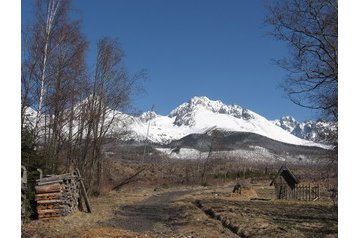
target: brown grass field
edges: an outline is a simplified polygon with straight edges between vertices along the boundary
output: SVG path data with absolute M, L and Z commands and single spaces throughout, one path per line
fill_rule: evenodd
M 24 224 L 21 229 L 22 237 L 139 237 L 250 237 L 338 237 L 338 215 L 337 209 L 327 195 L 323 194 L 321 199 L 316 201 L 297 201 L 275 200 L 273 187 L 269 186 L 269 180 L 254 181 L 252 189 L 243 190 L 241 194 L 231 192 L 236 181 L 228 182 L 222 185 L 208 186 L 153 186 L 134 184 L 125 187 L 120 191 L 113 191 L 91 198 L 93 213 L 77 212 L 69 216 L 50 220 L 33 220 Z M 266 200 L 251 200 L 255 198 Z

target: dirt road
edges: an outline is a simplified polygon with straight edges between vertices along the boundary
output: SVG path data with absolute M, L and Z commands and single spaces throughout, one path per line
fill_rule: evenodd
M 166 235 L 176 233 L 176 228 L 182 225 L 181 221 L 183 212 L 182 208 L 174 204 L 175 199 L 181 196 L 189 193 L 189 191 L 175 191 L 171 192 L 166 192 L 155 195 L 153 195 L 147 199 L 131 205 L 120 206 L 114 213 L 114 217 L 102 225 L 118 226 L 123 229 L 141 233 L 146 233 L 148 232 L 162 235 Z
M 223 226 L 220 222 L 209 217 L 194 205 L 193 201 L 190 197 L 200 190 L 202 192 L 204 188 L 196 189 L 186 189 L 156 193 L 145 199 L 128 205 L 119 206 L 114 212 L 112 218 L 99 225 L 106 227 L 116 227 L 124 230 L 128 230 L 136 233 L 150 237 L 226 237 L 239 237 Z
M 238 237 L 229 230 L 223 227 L 219 221 L 210 218 L 193 203 L 195 194 L 207 190 L 201 187 L 196 188 L 186 187 L 163 189 L 159 191 L 152 188 L 146 188 L 141 190 L 131 191 L 112 192 L 103 196 L 91 198 L 91 201 L 93 213 L 77 212 L 72 215 L 47 221 L 39 220 L 30 221 L 21 227 L 22 237 L 74 237 L 78 238 L 97 237 L 153 238 L 166 237 L 180 238 L 201 237 Z
M 22 237 L 71 237 L 90 238 L 97 237 L 146 238 L 179 238 L 250 237 L 337 237 L 338 226 L 336 213 L 332 210 L 329 202 L 321 201 L 312 202 L 294 201 L 252 201 L 241 194 L 232 194 L 232 185 L 228 186 L 196 187 L 176 187 L 159 190 L 147 187 L 134 190 L 111 192 L 105 195 L 91 198 L 93 213 L 77 212 L 68 216 L 47 221 L 37 220 L 26 223 L 22 228 Z M 260 186 L 254 187 L 260 197 L 266 197 L 273 192 L 272 188 Z

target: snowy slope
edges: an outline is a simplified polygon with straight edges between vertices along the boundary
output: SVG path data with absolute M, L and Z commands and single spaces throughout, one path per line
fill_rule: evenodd
M 133 117 L 133 122 L 130 126 L 132 133 L 131 138 L 137 140 L 145 140 L 149 126 L 148 140 L 159 143 L 167 143 L 173 140 L 176 140 L 193 133 L 204 133 L 208 130 L 215 128 L 223 130 L 232 131 L 250 132 L 262 135 L 278 141 L 296 145 L 317 146 L 322 146 L 322 145 L 296 137 L 289 132 L 274 124 L 265 118 L 254 112 L 243 108 L 238 105 L 226 105 L 219 101 L 215 101 L 211 100 L 206 97 L 195 97 L 175 109 L 167 116 L 163 116 L 152 113 L 145 113 L 138 117 Z

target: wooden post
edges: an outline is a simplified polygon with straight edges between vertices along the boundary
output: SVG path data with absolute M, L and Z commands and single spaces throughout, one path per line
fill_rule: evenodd
M 299 186 L 297 186 L 296 189 L 296 199 L 299 200 Z
M 26 185 L 27 181 L 27 170 L 25 166 L 21 166 L 22 170 L 23 168 L 22 178 L 21 179 L 22 183 L 25 183 Z
M 309 199 L 308 199 L 310 202 L 311 198 L 311 184 L 309 182 Z
M 27 216 L 26 211 L 26 201 L 27 183 L 27 171 L 25 166 L 21 166 L 21 168 L 23 171 L 21 179 L 21 223 L 22 225 L 26 216 Z
M 306 186 L 306 202 L 308 200 L 309 196 L 309 190 L 307 184 Z
M 43 177 L 43 173 L 42 169 L 39 169 L 38 167 L 37 171 L 39 172 L 39 178 L 42 179 Z
M 300 189 L 301 189 L 301 193 L 300 191 L 301 195 L 301 200 L 304 200 L 304 186 L 302 185 Z
M 320 198 L 320 185 L 318 185 L 318 198 Z
M 80 180 L 81 194 L 83 194 L 83 195 L 87 209 L 88 212 L 91 213 L 91 209 L 88 197 L 87 196 L 86 190 L 81 177 L 79 169 L 77 167 L 76 171 L 78 176 Z

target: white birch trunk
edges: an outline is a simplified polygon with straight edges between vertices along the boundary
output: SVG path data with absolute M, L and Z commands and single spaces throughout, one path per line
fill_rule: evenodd
M 39 99 L 35 123 L 35 133 L 39 132 L 38 131 L 38 126 L 42 115 L 42 111 L 43 103 L 46 92 L 45 88 L 46 72 L 48 56 L 48 51 L 50 36 L 51 31 L 53 22 L 57 12 L 61 0 L 57 0 L 57 2 L 54 1 L 56 0 L 50 0 L 49 3 L 47 13 L 46 28 L 46 38 L 44 48 L 43 62 L 41 76 L 41 82 Z

